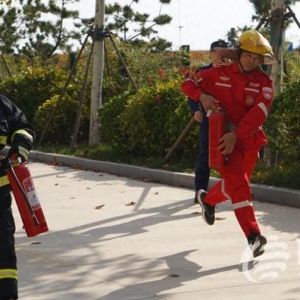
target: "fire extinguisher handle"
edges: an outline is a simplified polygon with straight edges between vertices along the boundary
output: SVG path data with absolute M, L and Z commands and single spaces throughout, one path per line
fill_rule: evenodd
M 0 160 L 0 169 L 5 170 L 13 168 L 13 165 L 17 164 L 21 163 L 20 162 L 17 156 L 13 154 L 14 155 L 7 155 L 1 159 Z
M 17 159 L 16 147 L 12 146 L 11 145 L 6 155 L 7 158 L 12 160 L 13 161 Z

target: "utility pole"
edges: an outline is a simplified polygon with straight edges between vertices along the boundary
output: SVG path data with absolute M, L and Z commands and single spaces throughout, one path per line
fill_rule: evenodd
M 281 84 L 283 68 L 283 52 L 284 30 L 283 26 L 284 20 L 284 0 L 272 0 L 271 3 L 271 43 L 276 61 L 272 66 L 271 77 L 273 81 L 274 92 L 277 96 L 281 91 Z
M 105 0 L 96 0 L 95 18 L 95 22 L 93 38 L 94 45 L 93 56 L 93 72 L 91 94 L 90 117 L 89 145 L 92 146 L 100 143 L 99 128 L 100 127 L 99 122 L 98 111 L 102 104 L 102 87 L 103 81 L 104 59 L 104 42 L 105 32 L 104 28 Z

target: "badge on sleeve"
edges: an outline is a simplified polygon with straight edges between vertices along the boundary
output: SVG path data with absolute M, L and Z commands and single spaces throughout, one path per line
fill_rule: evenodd
M 250 95 L 247 95 L 245 100 L 245 104 L 248 106 L 253 106 L 254 102 L 254 97 Z
M 271 100 L 273 96 L 273 89 L 269 87 L 263 87 L 262 89 L 263 95 L 266 100 Z

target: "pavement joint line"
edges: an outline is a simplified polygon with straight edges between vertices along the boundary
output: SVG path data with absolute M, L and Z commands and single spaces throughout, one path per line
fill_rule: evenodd
M 28 257 L 33 258 L 36 260 L 38 260 L 46 264 L 51 265 L 57 267 L 76 267 L 76 264 L 66 262 L 60 259 L 55 258 L 51 258 L 50 256 L 40 253 L 39 251 L 27 249 L 23 246 L 22 247 L 18 246 L 17 245 L 16 250 L 17 252 Z

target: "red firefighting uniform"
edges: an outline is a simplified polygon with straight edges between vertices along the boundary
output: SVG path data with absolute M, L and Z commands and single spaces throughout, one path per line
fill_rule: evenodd
M 222 179 L 211 188 L 205 198 L 205 202 L 213 206 L 223 201 L 231 199 L 236 217 L 246 237 L 252 233 L 261 234 L 255 216 L 252 201 L 250 181 L 261 147 L 267 144 L 266 136 L 261 126 L 266 120 L 269 111 L 273 101 L 273 91 L 272 82 L 267 75 L 258 68 L 249 73 L 244 73 L 239 70 L 238 62 L 231 65 L 198 72 L 193 77 L 183 82 L 181 88 L 184 94 L 195 101 L 198 101 L 201 94 L 205 93 L 209 94 L 219 101 L 226 113 L 230 126 L 230 131 L 232 131 L 238 136 L 233 150 L 229 156 L 229 163 L 218 170 Z

